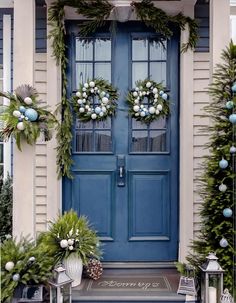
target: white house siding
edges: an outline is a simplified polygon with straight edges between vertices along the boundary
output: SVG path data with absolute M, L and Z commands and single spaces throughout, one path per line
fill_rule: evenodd
M 35 188 L 35 224 L 36 224 L 35 228 L 36 234 L 41 231 L 46 231 L 47 207 L 47 147 L 47 143 L 40 140 L 37 141 L 35 152 Z M 42 100 L 42 105 L 47 105 L 47 81 L 46 83 L 47 75 L 47 68 L 46 53 L 35 53 L 35 65 L 34 76 L 34 86 L 38 92 L 40 100 Z
M 203 161 L 203 157 L 209 152 L 205 148 L 205 144 L 208 142 L 209 138 L 207 134 L 203 132 L 202 127 L 209 124 L 209 118 L 203 117 L 204 113 L 204 106 L 208 105 L 210 99 L 208 94 L 206 91 L 208 86 L 210 82 L 210 53 L 203 53 L 195 52 L 194 55 L 194 100 L 193 98 L 194 106 L 193 118 L 194 128 L 194 143 L 193 158 L 194 166 L 193 164 L 194 174 L 193 172 L 194 180 L 194 190 L 193 194 L 194 208 L 193 224 L 194 238 L 196 238 L 198 232 L 200 227 L 199 208 L 202 202 L 202 200 L 198 193 L 198 183 L 197 179 L 203 172 L 201 166 Z

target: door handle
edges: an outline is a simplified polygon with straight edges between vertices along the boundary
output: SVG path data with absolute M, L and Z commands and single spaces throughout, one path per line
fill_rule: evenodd
M 125 175 L 125 156 L 123 155 L 118 155 L 117 158 L 117 186 L 120 187 L 124 187 L 125 185 L 126 178 Z

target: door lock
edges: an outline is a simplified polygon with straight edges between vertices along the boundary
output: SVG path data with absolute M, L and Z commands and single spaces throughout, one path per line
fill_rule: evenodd
M 125 185 L 126 178 L 125 173 L 125 156 L 123 155 L 118 155 L 117 158 L 117 186 L 120 187 L 124 187 Z

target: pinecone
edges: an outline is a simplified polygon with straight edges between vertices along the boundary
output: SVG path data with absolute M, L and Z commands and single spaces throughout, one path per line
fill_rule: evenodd
M 86 273 L 88 277 L 94 280 L 96 280 L 100 278 L 103 272 L 103 269 L 102 264 L 99 260 L 95 259 L 90 259 L 87 265 L 86 269 Z

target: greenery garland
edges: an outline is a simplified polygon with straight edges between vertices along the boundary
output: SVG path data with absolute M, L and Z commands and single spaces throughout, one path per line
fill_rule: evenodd
M 73 122 L 72 112 L 70 103 L 66 96 L 67 83 L 66 74 L 66 63 L 67 65 L 65 38 L 65 29 L 64 20 L 65 14 L 64 7 L 69 6 L 75 8 L 78 14 L 85 16 L 88 20 L 80 25 L 80 35 L 85 37 L 96 31 L 100 27 L 104 25 L 110 14 L 114 6 L 106 0 L 93 0 L 89 1 L 83 0 L 57 0 L 49 7 L 48 14 L 48 19 L 51 29 L 49 36 L 52 40 L 53 56 L 56 58 L 57 64 L 61 64 L 62 80 L 62 95 L 61 106 L 58 108 L 62 115 L 62 122 L 57 130 L 57 140 L 58 144 L 57 149 L 57 164 L 59 177 L 62 176 L 72 177 L 70 170 L 72 163 L 72 146 L 71 148 L 72 135 L 71 131 Z M 148 26 L 152 27 L 156 32 L 160 34 L 160 43 L 169 38 L 174 34 L 169 27 L 170 23 L 177 24 L 181 30 L 185 29 L 187 24 L 189 28 L 189 39 L 187 43 L 182 46 L 182 51 L 186 51 L 195 47 L 198 38 L 197 31 L 197 22 L 189 17 L 186 17 L 181 13 L 175 16 L 169 16 L 164 12 L 162 10 L 155 7 L 150 0 L 144 0 L 140 3 L 132 2 L 132 6 L 135 10 L 139 18 Z
M 74 98 L 74 109 L 77 115 L 80 120 L 86 122 L 92 120 L 96 120 L 100 121 L 106 118 L 115 114 L 116 105 L 116 101 L 118 98 L 118 94 L 116 89 L 112 87 L 112 85 L 107 81 L 103 79 L 92 79 L 94 80 L 89 80 L 85 83 L 80 85 L 80 87 L 76 94 Z
M 147 79 L 143 81 L 136 81 L 136 87 L 130 91 L 127 97 L 127 101 L 129 105 L 129 111 L 132 117 L 137 120 L 147 124 L 161 117 L 168 115 L 170 111 L 169 106 L 167 102 L 168 96 L 164 91 L 163 84 Z M 146 104 L 144 102 L 146 98 Z
M 16 89 L 14 94 L 9 93 L 7 94 L 0 92 L 0 96 L 4 97 L 10 100 L 10 104 L 4 108 L 4 110 L 1 115 L 1 119 L 3 122 L 3 128 L 0 133 L 1 137 L 6 141 L 13 135 L 16 140 L 17 147 L 21 150 L 21 139 L 25 139 L 27 143 L 31 145 L 35 143 L 40 134 L 40 133 L 44 133 L 45 141 L 51 140 L 51 131 L 54 127 L 57 122 L 55 116 L 51 113 L 44 107 L 38 107 L 37 102 L 38 93 L 34 88 L 28 85 L 21 85 Z

